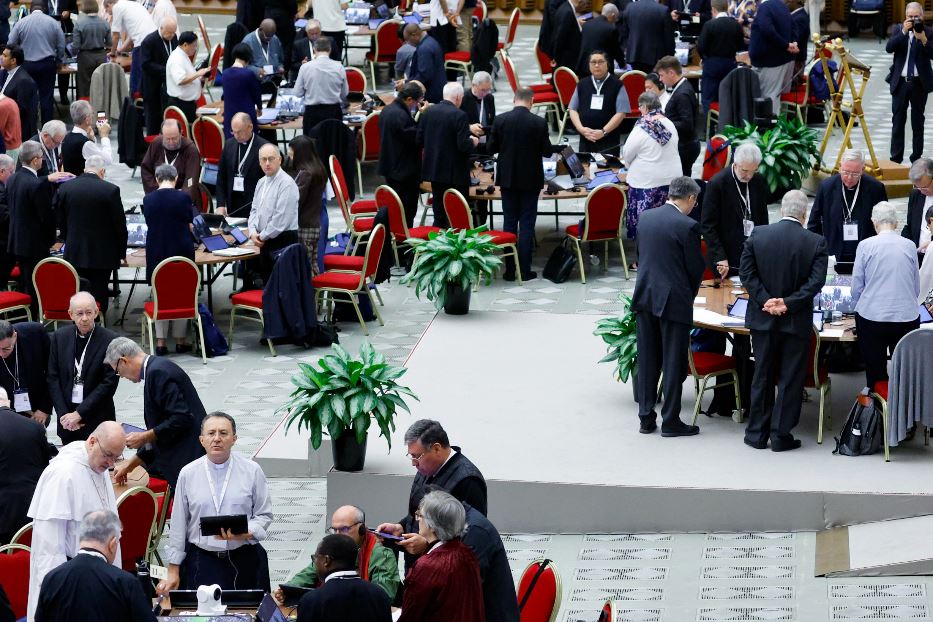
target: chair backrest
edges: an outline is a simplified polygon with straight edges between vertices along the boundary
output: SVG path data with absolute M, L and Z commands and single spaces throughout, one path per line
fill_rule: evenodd
M 520 87 L 520 83 L 518 77 L 511 60 L 506 52 L 503 49 L 500 54 L 503 70 L 505 71 L 508 82 L 514 94 Z
M 351 216 L 349 212 L 349 197 L 347 193 L 345 181 L 341 164 L 335 155 L 331 155 L 328 159 L 330 170 L 330 181 L 333 193 L 336 197 L 346 224 L 349 230 L 351 223 Z
M 364 256 L 362 277 L 366 278 L 373 277 L 376 273 L 385 242 L 385 228 L 382 224 L 378 224 L 373 227 L 367 240 L 366 249 Z
M 448 189 L 444 194 L 442 199 L 443 203 L 443 207 L 448 219 L 451 228 L 456 229 L 473 229 L 472 216 L 467 201 L 459 191 L 454 189 Z
M 405 241 L 409 236 L 409 231 L 402 203 L 396 192 L 390 187 L 386 185 L 381 185 L 376 188 L 374 195 L 375 200 L 378 207 L 386 207 L 388 212 L 389 228 L 394 239 L 398 242 Z
M 611 599 L 606 601 L 600 613 L 598 620 L 598 622 L 613 622 L 616 620 L 615 615 L 615 607 L 614 603 Z
M 224 48 L 223 44 L 217 44 L 214 48 L 210 58 L 210 62 L 209 64 L 210 70 L 207 76 L 207 82 L 212 85 L 216 79 L 219 69 L 220 62 L 223 58 Z
M 472 17 L 474 17 L 481 22 L 485 20 L 488 14 L 486 3 L 482 0 L 477 0 L 476 5 L 472 14 Z
M 645 79 L 646 75 L 643 71 L 631 70 L 622 74 L 620 80 L 627 93 L 631 110 L 633 115 L 638 115 L 638 99 L 641 94 L 645 92 Z
M 184 112 L 179 108 L 175 106 L 167 106 L 164 112 L 163 119 L 176 119 L 181 127 L 181 135 L 185 137 L 190 137 L 190 129 L 189 122 Z
M 200 286 L 200 273 L 198 268 L 192 260 L 179 256 L 173 256 L 165 259 L 158 264 L 152 275 L 153 320 L 194 318 L 197 314 L 198 298 Z
M 31 547 L 31 543 L 33 531 L 33 522 L 29 522 L 29 523 L 20 528 L 13 536 L 9 544 L 16 544 Z
M 921 395 L 923 385 L 922 380 L 927 372 L 925 368 L 931 364 L 928 356 L 933 346 L 933 331 L 920 328 L 907 333 L 897 344 L 891 357 L 892 371 L 889 381 L 890 392 L 888 397 L 889 407 L 889 412 L 897 412 L 897 401 L 905 399 L 915 399 L 914 396 Z
M 359 94 L 365 93 L 366 89 L 366 77 L 361 69 L 354 67 L 346 67 L 346 74 L 348 85 L 348 89 L 350 93 Z
M 69 319 L 68 312 L 71 297 L 80 290 L 80 280 L 75 268 L 68 262 L 63 259 L 55 257 L 48 257 L 37 264 L 32 275 L 33 284 L 37 295 L 40 314 L 40 319 L 44 317 L 51 319 Z
M 380 120 L 380 111 L 375 111 L 364 119 L 359 133 L 358 152 L 357 156 L 360 161 L 373 161 L 378 159 L 381 145 L 380 143 L 381 139 L 379 122 Z
M 554 72 L 553 62 L 550 56 L 542 50 L 539 44 L 539 40 L 536 39 L 534 45 L 534 50 L 539 69 L 542 79 L 546 81 Z
M 197 20 L 204 44 L 205 49 L 211 49 L 211 45 L 209 37 L 205 25 L 201 16 L 197 16 Z
M 707 144 L 707 155 L 704 155 L 702 178 L 705 181 L 709 181 L 714 175 L 728 166 L 731 160 L 732 150 L 731 144 L 725 136 L 718 134 L 711 137 Z
M 587 197 L 585 207 L 585 225 L 581 240 L 598 239 L 606 239 L 607 234 L 613 234 L 617 237 L 621 235 L 626 203 L 626 196 L 621 187 L 614 184 L 605 184 L 591 191 Z
M 716 278 L 717 274 L 711 269 L 707 260 L 708 250 L 707 244 L 705 240 L 701 239 L 701 254 L 703 258 L 704 262 L 704 270 L 702 278 L 704 280 L 711 280 Z
M 551 560 L 541 558 L 533 561 L 525 568 L 518 583 L 517 598 L 519 603 L 525 601 L 520 613 L 520 622 L 554 622 L 560 608 L 562 593 L 562 586 L 560 576 L 555 564 Z M 526 599 L 525 597 L 536 575 L 538 575 L 530 594 Z M 539 575 L 538 570 L 544 568 Z
M 27 612 L 30 572 L 30 549 L 24 546 L 12 544 L 0 547 L 0 582 L 9 600 L 15 619 L 25 618 Z
M 556 68 L 553 73 L 552 83 L 559 96 L 560 102 L 563 108 L 567 109 L 576 90 L 579 79 L 577 75 L 571 69 L 562 66 Z
M 374 39 L 374 52 L 373 57 L 376 62 L 393 60 L 402 44 L 401 40 L 398 36 L 399 23 L 391 19 L 383 22 L 377 27 Z
M 213 213 L 214 209 L 214 201 L 208 189 L 205 184 L 199 182 L 198 186 L 201 200 L 200 207 L 200 213 Z
M 223 129 L 221 125 L 215 120 L 209 117 L 200 117 L 194 121 L 191 128 L 193 139 L 204 161 L 211 164 L 219 164 L 225 140 Z
M 504 49 L 507 50 L 511 47 L 515 39 L 520 19 L 521 12 L 518 8 L 514 8 L 510 16 L 504 45 Z
M 123 528 L 120 540 L 122 567 L 127 572 L 135 571 L 136 561 L 147 556 L 153 531 L 157 528 L 158 514 L 158 501 L 156 495 L 146 487 L 134 486 L 123 493 L 117 501 L 118 512 Z

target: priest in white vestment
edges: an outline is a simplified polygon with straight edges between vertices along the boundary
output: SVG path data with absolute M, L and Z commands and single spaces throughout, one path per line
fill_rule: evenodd
M 33 520 L 33 524 L 27 616 L 28 622 L 33 622 L 41 584 L 46 574 L 76 555 L 79 549 L 78 537 L 81 520 L 87 513 L 98 510 L 109 510 L 117 514 L 117 505 L 109 470 L 120 459 L 125 447 L 125 434 L 121 425 L 111 420 L 100 424 L 86 441 L 75 441 L 65 446 L 42 473 L 27 514 Z M 119 548 L 113 565 L 122 566 Z

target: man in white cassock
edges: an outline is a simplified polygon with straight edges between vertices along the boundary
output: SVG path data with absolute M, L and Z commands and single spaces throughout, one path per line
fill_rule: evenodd
M 33 521 L 33 527 L 27 617 L 29 622 L 33 622 L 42 582 L 46 574 L 76 555 L 79 549 L 79 528 L 82 519 L 87 513 L 98 510 L 117 512 L 116 499 L 108 470 L 120 459 L 125 447 L 125 435 L 121 425 L 111 420 L 100 424 L 86 441 L 75 441 L 65 446 L 42 473 L 27 514 Z M 121 556 L 118 548 L 113 565 L 121 566 Z

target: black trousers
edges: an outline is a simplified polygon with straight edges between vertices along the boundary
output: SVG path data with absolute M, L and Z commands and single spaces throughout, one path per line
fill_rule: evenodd
M 295 38 L 296 31 L 294 26 L 295 16 L 282 9 L 267 7 L 265 10 L 265 18 L 273 20 L 276 24 L 276 34 L 280 41 L 283 54 L 283 66 L 285 71 L 284 75 L 288 77 L 291 64 L 293 43 Z
M 502 188 L 502 195 L 503 217 L 503 231 L 518 234 L 518 257 L 520 269 L 523 275 L 530 273 L 535 240 L 535 225 L 537 214 L 537 206 L 540 190 L 514 190 Z M 505 258 L 505 274 L 515 274 L 515 269 L 511 256 Z
M 326 32 L 322 31 L 321 35 L 330 38 L 332 45 L 329 57 L 333 60 L 340 62 L 343 62 L 343 50 L 345 43 L 345 32 L 341 31 Z M 288 49 L 288 54 L 291 54 L 291 46 Z
M 196 111 L 197 107 L 197 101 L 186 101 L 173 96 L 168 96 L 166 102 L 168 106 L 177 106 L 185 115 L 189 124 L 194 121 L 197 117 Z
M 145 78 L 143 82 L 144 94 L 143 106 L 147 135 L 156 135 L 160 133 L 162 121 L 168 98 L 164 81 L 158 84 L 149 78 Z M 158 92 L 149 92 L 157 89 L 158 87 Z
M 875 383 L 888 379 L 887 366 L 887 359 L 903 336 L 919 327 L 919 318 L 908 322 L 881 322 L 869 320 L 857 314 L 855 315 L 859 346 L 865 366 L 866 380 L 868 388 L 874 389 Z
M 746 441 L 755 444 L 764 444 L 769 439 L 789 440 L 793 429 L 799 421 L 807 363 L 806 359 L 809 347 L 809 339 L 786 333 L 751 330 L 751 336 L 755 359 L 755 369 L 752 382 L 748 424 L 745 433 Z M 775 398 L 775 380 L 777 387 L 777 398 Z
M 16 257 L 6 251 L 6 245 L 4 240 L 4 244 L 0 244 L 0 287 L 5 289 L 10 278 L 10 274 L 16 264 Z
M 446 190 L 451 189 L 458 190 L 465 198 L 469 198 L 469 186 L 461 186 L 445 184 L 438 182 L 432 182 L 432 190 L 434 221 L 431 225 L 444 229 L 450 226 L 446 213 L 443 206 L 443 197 Z
M 678 150 L 681 162 L 683 175 L 688 177 L 692 177 L 692 168 L 698 157 L 700 152 L 700 142 L 695 140 L 691 142 L 678 144 Z
M 76 268 L 80 278 L 88 281 L 89 292 L 94 296 L 95 300 L 99 303 L 101 314 L 105 316 L 109 305 L 109 287 L 110 279 L 113 269 L 100 269 Z
M 925 117 L 924 113 L 928 95 L 919 81 L 915 78 L 908 84 L 906 79 L 902 78 L 892 96 L 892 132 L 890 148 L 891 160 L 898 163 L 903 160 L 905 145 L 905 128 L 908 107 L 910 107 L 912 134 L 912 150 L 910 156 L 911 163 L 922 156 L 924 149 L 924 129 Z
M 654 72 L 654 65 L 644 63 L 636 62 L 630 62 L 632 69 L 646 73 L 646 74 Z
M 395 179 L 386 177 L 386 184 L 397 193 L 402 203 L 404 209 L 406 221 L 409 228 L 413 227 L 415 219 L 417 215 L 418 203 L 420 192 L 420 179 L 416 177 L 408 179 Z
M 54 104 L 53 94 L 57 73 L 57 63 L 55 57 L 49 57 L 36 61 L 25 61 L 23 67 L 36 83 L 38 94 L 41 121 L 40 125 L 52 120 Z
M 681 401 L 683 382 L 687 374 L 689 337 L 692 325 L 668 320 L 646 312 L 638 312 L 636 322 L 636 339 L 638 355 L 638 374 L 637 383 L 639 402 L 639 417 L 655 420 L 656 414 L 658 376 L 663 372 L 662 390 L 664 398 L 661 410 L 662 424 L 662 431 L 666 428 L 677 427 L 680 422 Z
M 710 103 L 718 101 L 718 92 L 720 82 L 735 68 L 737 63 L 734 58 L 714 57 L 709 57 L 703 60 L 703 68 L 700 82 L 701 92 L 701 101 L 704 114 L 710 109 Z
M 309 137 L 312 129 L 320 122 L 331 119 L 342 120 L 342 110 L 340 104 L 319 104 L 313 105 L 305 106 L 303 117 L 303 133 Z
M 260 251 L 259 262 L 259 271 L 264 285 L 267 283 L 272 271 L 274 264 L 273 253 L 299 241 L 298 232 L 295 230 L 280 233 L 277 237 L 266 240 Z
M 252 545 L 248 544 L 224 553 L 222 557 L 190 544 L 186 547 L 186 556 L 180 567 L 181 589 L 196 590 L 201 585 L 218 584 L 222 590 L 241 589 L 261 589 L 268 592 L 270 587 L 268 556 L 261 544 Z

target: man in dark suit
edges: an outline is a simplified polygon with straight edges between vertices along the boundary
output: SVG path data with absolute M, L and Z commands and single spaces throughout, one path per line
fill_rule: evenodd
M 306 24 L 304 36 L 297 36 L 292 44 L 291 59 L 291 66 L 289 74 L 289 79 L 293 84 L 297 78 L 298 71 L 303 64 L 314 58 L 313 43 L 321 37 L 322 31 L 321 25 L 319 21 L 315 19 L 309 19 Z
M 10 400 L 5 391 L 0 389 L 0 497 L 3 501 L 0 505 L 0 542 L 8 543 L 17 530 L 30 521 L 27 514 L 36 485 L 42 472 L 48 464 L 50 456 L 44 428 L 18 414 L 10 408 Z
M 684 14 L 689 14 L 696 17 L 700 24 L 704 24 L 712 18 L 711 0 L 669 0 L 667 4 L 668 10 L 670 11 L 672 20 L 679 26 L 682 18 L 686 19 Z
M 794 33 L 798 46 L 799 50 L 795 57 L 795 74 L 802 69 L 808 60 L 808 44 L 810 40 L 810 29 L 809 16 L 806 12 L 803 6 L 805 0 L 786 0 L 788 7 L 791 12 Z
M 591 52 L 602 51 L 608 55 L 610 74 L 617 63 L 621 67 L 625 67 L 625 58 L 619 43 L 617 24 L 619 17 L 619 9 L 613 4 L 607 3 L 603 5 L 601 13 L 582 25 L 580 51 L 576 66 L 576 73 L 581 78 L 590 75 L 589 60 Z
M 117 269 L 125 257 L 128 234 L 119 187 L 104 180 L 106 168 L 100 156 L 91 156 L 86 161 L 84 173 L 61 187 L 56 194 L 55 201 L 65 242 L 64 258 L 75 267 L 80 277 L 88 281 L 90 294 L 100 303 L 101 312 L 106 315 L 109 304 L 108 284 L 113 270 Z
M 654 67 L 667 91 L 667 102 L 662 96 L 662 103 L 664 114 L 674 125 L 678 133 L 678 150 L 681 162 L 683 175 L 691 176 L 692 167 L 699 155 L 700 147 L 696 131 L 696 124 L 698 113 L 698 101 L 694 90 L 689 81 L 684 77 L 681 64 L 675 56 L 664 56 Z
M 253 122 L 247 113 L 237 113 L 231 121 L 232 140 L 226 139 L 219 164 L 216 188 L 217 213 L 238 217 L 248 217 L 256 185 L 264 175 L 259 163 L 258 151 L 268 141 L 253 133 Z
M 770 437 L 772 452 L 787 451 L 800 447 L 800 441 L 792 436 L 792 431 L 799 419 L 812 325 L 813 298 L 825 283 L 828 261 L 826 240 L 802 227 L 806 219 L 807 199 L 803 192 L 791 189 L 782 199 L 781 220 L 775 224 L 756 228 L 746 242 L 742 255 L 740 273 L 742 282 L 749 292 L 749 302 L 745 322 L 751 332 L 756 364 L 752 386 L 749 420 L 743 441 L 755 449 L 766 449 Z M 777 401 L 774 394 L 775 381 L 777 385 Z
M 519 622 L 520 618 L 515 588 L 506 552 L 499 533 L 495 527 L 481 512 L 464 502 L 467 529 L 462 540 L 473 551 L 479 565 L 483 591 L 483 597 L 487 621 L 508 622 Z
M 36 322 L 19 322 L 15 326 L 4 320 L 0 320 L 0 385 L 5 391 L 15 411 L 34 420 L 44 426 L 48 425 L 52 404 L 46 379 L 50 348 L 50 342 L 48 334 L 42 325 Z
M 58 422 L 58 434 L 63 444 L 78 440 L 86 440 L 102 421 L 115 421 L 115 411 L 113 397 L 117 387 L 118 378 L 110 367 L 102 363 L 108 345 L 118 335 L 105 327 L 94 325 L 98 315 L 97 304 L 93 296 L 86 292 L 80 292 L 72 297 L 69 306 L 69 314 L 75 326 L 63 326 L 52 334 L 48 370 L 48 387 Z
M 144 381 L 144 418 L 147 430 L 127 434 L 127 446 L 138 450 L 135 456 L 121 464 L 114 472 L 115 481 L 122 478 L 137 466 L 144 464 L 149 472 L 158 474 L 174 487 L 181 469 L 190 462 L 204 455 L 205 451 L 199 440 L 201 425 L 206 413 L 199 396 L 188 375 L 175 363 L 165 358 L 147 356 L 135 342 L 125 337 L 118 337 L 109 344 L 104 360 L 121 377 L 136 383 Z
M 37 171 L 38 177 L 46 176 L 53 172 L 63 170 L 63 163 L 62 145 L 68 133 L 67 126 L 61 120 L 53 120 L 45 123 L 38 133 L 28 138 L 27 140 L 37 142 L 42 148 L 42 165 Z
M 16 102 L 20 112 L 21 136 L 25 137 L 32 136 L 37 133 L 37 120 L 39 112 L 38 88 L 36 83 L 26 70 L 22 67 L 25 62 L 25 57 L 21 47 L 14 45 L 6 45 L 0 55 L 0 64 L 3 70 L 0 74 L 0 94 L 11 98 Z
M 398 92 L 397 98 L 383 109 L 379 118 L 380 140 L 381 149 L 379 155 L 378 172 L 385 178 L 386 182 L 398 195 L 404 208 L 408 227 L 412 228 L 417 213 L 421 176 L 421 161 L 417 139 L 417 126 L 412 115 L 413 111 L 424 108 L 424 91 L 421 85 L 416 82 L 408 82 Z
M 580 56 L 581 46 L 581 26 L 578 15 L 584 6 L 582 0 L 569 0 L 560 4 L 554 14 L 554 41 L 552 58 L 556 67 L 562 66 L 572 69 L 576 68 Z
M 302 596 L 298 606 L 298 622 L 319 622 L 331 620 L 352 620 L 356 622 L 390 622 L 392 618 L 390 601 L 384 590 L 361 578 L 356 570 L 358 551 L 356 544 L 349 536 L 341 534 L 331 534 L 323 537 L 316 550 L 314 561 L 318 575 L 325 582 L 322 586 Z
M 695 435 L 700 431 L 697 426 L 684 424 L 680 418 L 682 386 L 687 372 L 687 351 L 693 320 L 693 301 L 698 291 L 704 269 L 700 243 L 700 225 L 689 216 L 696 203 L 699 192 L 699 186 L 690 177 L 676 177 L 669 185 L 669 200 L 662 207 L 645 211 L 640 218 L 637 242 L 639 267 L 631 307 L 636 313 L 638 364 L 637 392 L 639 404 L 640 432 L 648 434 L 657 429 L 655 410 L 659 375 L 663 373 L 663 397 L 661 435 L 667 437 Z
M 7 249 L 10 225 L 10 221 L 7 194 L 7 182 L 15 170 L 15 164 L 12 158 L 5 154 L 0 154 L 0 283 L 9 278 L 16 262 L 14 257 Z
M 425 98 L 432 103 L 439 103 L 443 98 L 443 90 L 447 81 L 446 72 L 444 68 L 444 52 L 440 45 L 435 38 L 427 35 L 418 24 L 407 24 L 403 30 L 403 38 L 410 44 L 416 48 L 413 54 L 409 70 L 408 79 L 420 82 L 425 90 Z M 396 84 L 397 89 L 403 85 L 404 81 L 400 79 Z
M 156 622 L 151 606 L 138 578 L 118 567 L 117 555 L 122 527 L 119 517 L 108 509 L 89 513 L 82 519 L 78 535 L 80 549 L 75 557 L 48 573 L 43 580 L 34 622 L 55 622 L 68 619 L 77 622 L 87 622 L 99 620 L 122 620 L 136 622 Z
M 637 0 L 625 8 L 623 15 L 623 38 L 626 42 L 625 57 L 632 68 L 647 73 L 652 72 L 657 61 L 664 56 L 673 55 L 675 50 L 673 21 L 666 8 L 654 0 Z
M 538 44 L 540 49 L 552 59 L 554 52 L 554 34 L 555 14 L 558 9 L 566 0 L 546 0 L 539 29 Z
M 892 133 L 890 149 L 892 161 L 899 163 L 904 159 L 904 131 L 909 106 L 911 111 L 911 123 L 913 132 L 911 162 L 920 157 L 924 151 L 923 138 L 925 119 L 924 111 L 929 93 L 933 90 L 933 67 L 930 62 L 933 57 L 933 29 L 923 24 L 924 9 L 919 2 L 911 2 L 906 6 L 904 23 L 893 26 L 891 36 L 886 45 L 886 52 L 895 55 L 886 80 L 889 84 L 892 97 Z
M 177 20 L 173 17 L 166 17 L 162 22 L 157 31 L 152 32 L 144 38 L 140 46 L 140 62 L 142 73 L 142 87 L 144 112 L 147 135 L 154 135 L 159 133 L 164 110 L 167 106 L 166 77 L 166 63 L 171 52 L 178 46 L 177 32 Z
M 485 134 L 491 127 L 496 116 L 492 77 L 488 72 L 480 71 L 473 74 L 470 90 L 465 91 L 460 107 L 467 115 L 471 134 L 480 138 L 480 151 L 486 142 Z
M 434 226 L 444 228 L 449 226 L 443 203 L 444 192 L 448 189 L 456 189 L 466 198 L 469 192 L 470 168 L 469 156 L 479 144 L 479 139 L 471 135 L 466 113 L 459 109 L 463 96 L 463 88 L 457 82 L 446 83 L 443 89 L 444 100 L 436 105 L 428 107 L 422 115 L 418 124 L 417 139 L 419 145 L 423 147 L 422 162 L 422 179 L 431 183 L 433 196 Z
M 745 47 L 742 26 L 727 12 L 728 0 L 712 0 L 711 8 L 714 18 L 703 25 L 697 43 L 697 50 L 703 60 L 700 86 L 703 112 L 707 112 L 712 102 L 718 102 L 719 83 L 737 66 L 736 54 Z
M 921 240 L 921 233 L 924 228 L 924 220 L 927 209 L 933 205 L 933 158 L 918 158 L 912 165 L 909 172 L 909 177 L 913 185 L 908 199 L 906 223 L 902 231 L 902 236 L 912 240 L 919 248 Z
M 826 239 L 829 254 L 835 256 L 837 261 L 854 262 L 856 247 L 861 240 L 876 235 L 870 218 L 872 209 L 877 203 L 888 200 L 884 184 L 869 175 L 864 175 L 864 153 L 853 149 L 844 151 L 839 173 L 820 182 L 806 228 L 821 235 Z
M 522 87 L 515 92 L 513 109 L 498 116 L 493 123 L 489 147 L 491 153 L 498 153 L 495 183 L 501 187 L 504 223 L 503 230 L 518 235 L 518 261 L 522 280 L 536 279 L 537 274 L 530 269 L 534 246 L 538 199 L 544 182 L 541 159 L 550 155 L 552 150 L 546 121 L 531 112 L 533 93 L 530 89 Z M 513 260 L 508 257 L 503 278 L 508 281 L 515 280 L 515 268 Z

